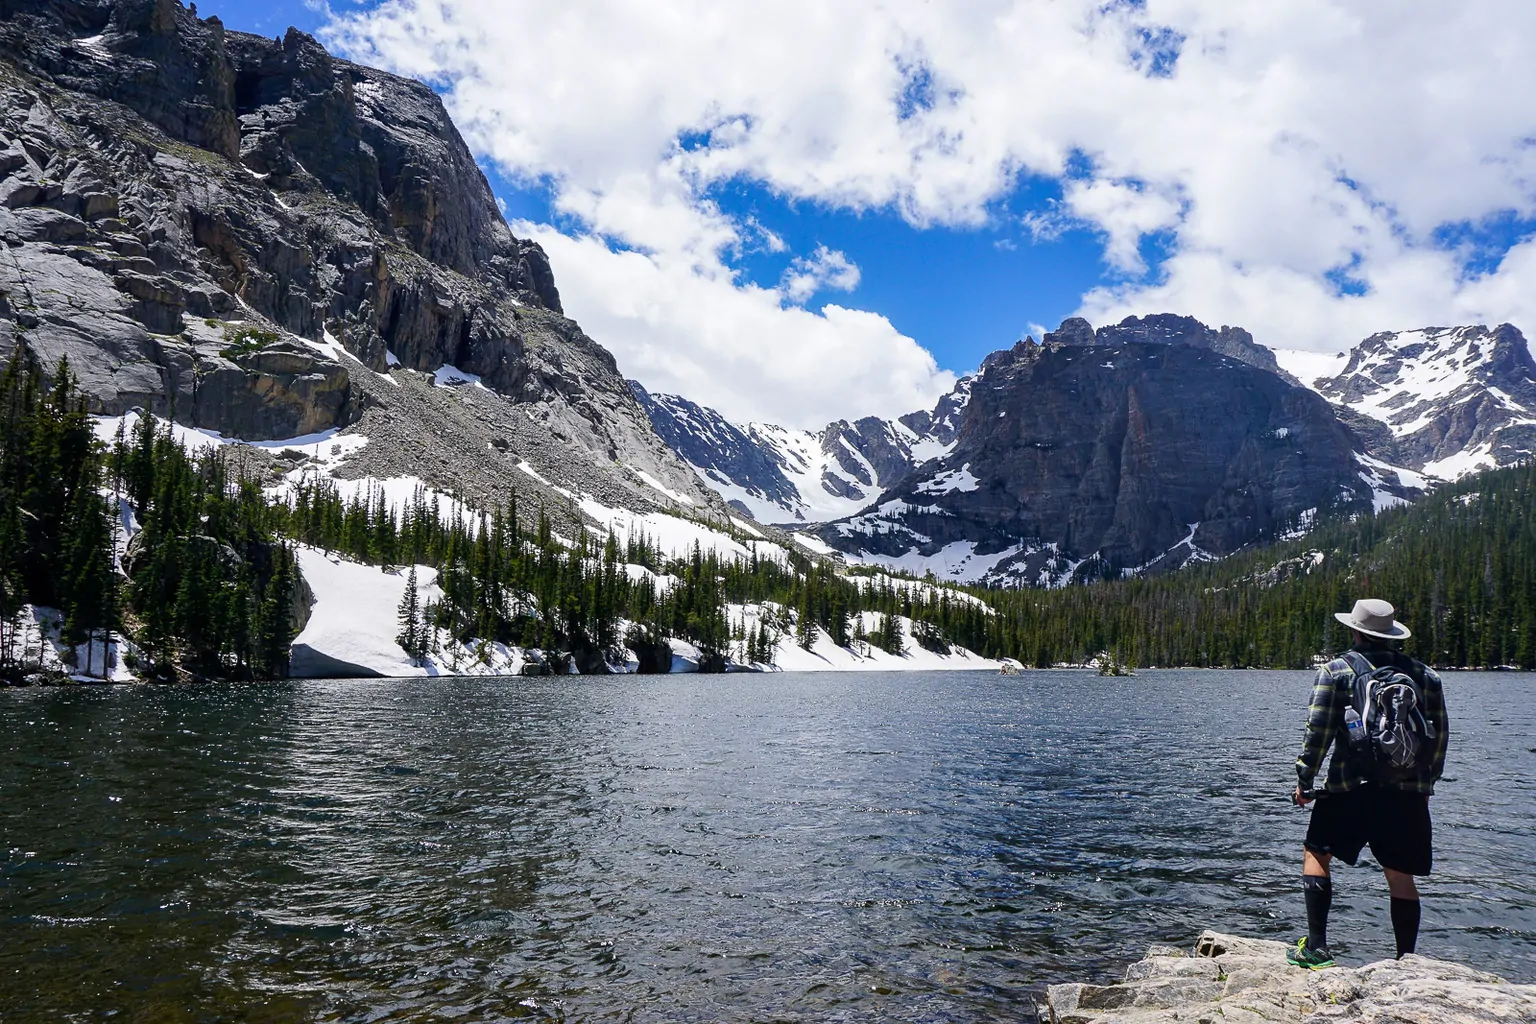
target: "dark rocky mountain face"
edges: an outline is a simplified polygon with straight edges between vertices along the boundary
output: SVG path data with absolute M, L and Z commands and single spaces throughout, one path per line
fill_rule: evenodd
M 1054 332 L 1047 333 L 1042 341 L 1048 344 L 1100 345 L 1147 344 L 1183 345 L 1209 350 L 1279 375 L 1290 383 L 1300 385 L 1297 380 L 1279 366 L 1273 351 L 1255 342 L 1251 334 L 1242 328 L 1225 326 L 1215 330 L 1192 317 L 1163 313 L 1139 317 L 1131 316 L 1116 325 L 1104 326 L 1094 330 L 1089 322 L 1081 318 L 1069 318 Z
M 1211 328 L 1192 318 L 1159 313 L 1096 329 L 1084 319 L 1068 319 L 1039 346 L 1029 339 L 986 357 L 978 377 L 967 378 L 932 410 L 889 421 L 838 422 L 801 444 L 822 456 L 825 475 L 808 479 L 785 430 L 760 424 L 739 427 L 674 395 L 647 405 L 659 429 L 713 487 L 761 519 L 816 522 L 793 503 L 815 487 L 844 500 L 844 510 L 814 533 L 850 557 L 967 580 L 1032 585 L 1175 567 L 1192 558 L 1214 558 L 1330 514 L 1384 506 L 1418 494 L 1422 482 L 1396 468 L 1486 442 L 1506 453 L 1533 450 L 1525 435 L 1536 426 L 1530 355 L 1514 328 L 1441 331 L 1435 343 L 1382 335 L 1360 348 L 1341 377 L 1309 390 L 1280 368 L 1274 354 L 1238 327 Z M 1405 458 L 1399 435 L 1410 435 L 1425 451 Z
M 1319 513 L 1370 508 L 1374 492 L 1359 474 L 1354 437 L 1319 396 L 1268 372 L 1200 346 L 1141 342 L 1112 344 L 1054 343 L 1024 343 L 992 356 L 972 386 L 953 450 L 886 492 L 878 506 L 815 531 L 825 542 L 845 552 L 947 567 L 954 576 L 1005 583 L 1046 583 L 1173 567 L 1192 557 L 1219 557 Z
M 1368 453 L 1381 460 L 1426 471 L 1433 476 L 1453 478 L 1483 467 L 1510 465 L 1536 454 L 1536 367 L 1523 334 L 1511 324 L 1496 327 L 1470 326 L 1376 333 L 1353 348 L 1341 373 L 1313 382 L 1313 387 L 1335 404 L 1340 414 L 1364 440 Z
M 0 295 L 0 359 L 22 341 L 49 367 L 68 355 L 98 413 L 118 413 L 137 406 L 242 439 L 280 438 L 351 424 L 406 396 L 372 384 L 394 366 L 429 372 L 448 365 L 476 376 L 498 401 L 524 409 L 509 420 L 541 423 L 560 463 L 595 467 L 646 499 L 660 496 L 622 472 L 641 469 L 700 502 L 715 500 L 659 441 L 606 351 L 563 316 L 549 263 L 538 246 L 511 235 L 487 183 L 435 94 L 427 86 L 333 58 L 313 39 L 294 30 L 278 41 L 231 32 L 169 0 L 0 0 Z

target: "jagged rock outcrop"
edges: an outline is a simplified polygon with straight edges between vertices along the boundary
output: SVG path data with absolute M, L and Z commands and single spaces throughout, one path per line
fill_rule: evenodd
M 745 429 L 731 422 L 716 411 L 674 395 L 649 393 L 639 382 L 629 380 L 629 387 L 641 404 L 658 435 L 708 483 L 718 488 L 732 505 L 748 515 L 756 514 L 743 498 L 758 498 L 765 504 L 791 511 L 800 499 L 797 488 L 786 474 L 784 455 Z
M 816 535 L 838 550 L 895 564 L 926 565 L 958 578 L 1033 585 L 1171 569 L 1192 558 L 1224 556 L 1251 542 L 1274 535 L 1313 510 L 1345 512 L 1371 507 L 1373 490 L 1361 477 L 1353 437 L 1319 396 L 1257 368 L 1198 346 L 1139 343 L 1111 345 L 1023 342 L 991 357 L 973 385 L 953 450 L 884 493 L 877 507 L 820 528 Z
M 961 377 L 952 390 L 940 398 L 932 410 L 921 410 L 906 414 L 898 418 L 898 422 L 910 430 L 920 443 L 925 442 L 929 446 L 945 447 L 952 444 L 958 434 L 964 408 L 969 400 L 972 377 Z M 925 447 L 918 450 L 914 455 L 914 466 L 938 453 L 931 447 Z
M 608 353 L 563 315 L 549 263 L 537 245 L 511 234 L 483 175 L 436 95 L 425 85 L 331 57 L 311 36 L 292 30 L 278 40 L 226 31 L 216 18 L 201 19 L 176 0 L 0 0 L 0 359 L 22 342 L 50 369 L 67 355 L 98 413 L 141 407 L 234 437 L 270 440 L 355 424 L 404 395 L 359 383 L 382 374 L 455 367 L 515 406 L 555 442 L 557 464 L 579 485 L 613 482 L 638 506 L 669 502 L 668 490 L 700 504 L 719 503 L 656 437 Z
M 1166 313 L 1141 317 L 1131 316 L 1114 325 L 1107 325 L 1094 330 L 1087 320 L 1075 317 L 1064 321 L 1058 330 L 1045 334 L 1044 343 L 1088 345 L 1155 344 L 1185 345 L 1210 350 L 1279 375 L 1293 385 L 1300 386 L 1300 382 L 1280 367 L 1273 351 L 1255 342 L 1251 334 L 1243 328 L 1226 326 L 1214 329 L 1191 317 Z
M 741 511 L 766 523 L 818 523 L 845 515 L 870 503 L 919 465 L 945 452 L 954 442 L 969 394 L 970 378 L 964 378 L 929 411 L 914 412 L 893 420 L 876 417 L 834 421 L 817 433 L 761 423 L 736 425 L 716 411 L 675 395 L 651 394 L 635 381 L 629 383 L 661 438 L 692 466 L 701 479 Z
M 1536 986 L 1511 984 L 1498 977 L 1457 964 L 1415 955 L 1373 963 L 1357 969 L 1341 967 L 1314 972 L 1292 967 L 1285 962 L 1283 943 L 1249 939 L 1207 931 L 1198 940 L 1191 955 L 1172 947 L 1154 946 L 1143 960 L 1129 966 L 1120 985 L 1058 984 L 1048 988 L 1046 1006 L 1051 1024 L 1191 1024 L 1197 1022 L 1232 1024 L 1323 1024 L 1339 1021 L 1403 1024 L 1508 1024 L 1536 1020 Z
M 912 446 L 916 439 L 900 430 L 899 422 L 870 416 L 853 421 L 839 420 L 828 425 L 820 435 L 820 447 L 832 464 L 822 475 L 824 489 L 855 501 L 868 501 L 883 486 L 909 472 L 914 462 Z
M 1512 464 L 1536 454 L 1536 365 L 1523 334 L 1510 323 L 1491 328 L 1479 325 L 1374 334 L 1351 350 L 1345 367 L 1338 375 L 1314 381 L 1312 386 L 1332 402 L 1366 443 L 1367 452 L 1380 459 L 1451 479 L 1482 468 Z

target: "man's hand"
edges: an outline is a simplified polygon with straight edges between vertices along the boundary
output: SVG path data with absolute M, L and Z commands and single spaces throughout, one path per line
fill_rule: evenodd
M 1304 792 L 1298 783 L 1292 795 L 1292 800 L 1294 805 L 1300 807 L 1304 807 L 1314 799 L 1315 797 Z

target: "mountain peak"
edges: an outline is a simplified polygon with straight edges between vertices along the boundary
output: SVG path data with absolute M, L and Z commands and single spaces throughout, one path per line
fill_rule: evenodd
M 1342 372 L 1313 382 L 1319 392 L 1354 417 L 1364 417 L 1377 431 L 1372 454 L 1424 471 L 1431 476 L 1452 479 L 1487 466 L 1508 465 L 1536 453 L 1536 366 L 1523 333 L 1507 322 L 1491 329 L 1484 324 L 1373 333 L 1352 349 Z
M 1065 319 L 1057 330 L 1044 335 L 1043 343 L 1047 345 L 1113 346 L 1127 344 L 1185 345 L 1213 351 L 1275 374 L 1294 386 L 1300 386 L 1300 382 L 1282 369 L 1271 350 L 1255 341 L 1248 331 L 1240 327 L 1224 326 L 1216 330 L 1191 316 L 1169 313 L 1125 317 L 1119 324 L 1102 326 L 1096 330 L 1082 316 Z

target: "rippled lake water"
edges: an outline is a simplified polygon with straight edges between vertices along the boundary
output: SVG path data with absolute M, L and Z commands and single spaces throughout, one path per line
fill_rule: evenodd
M 1006 677 L 978 673 L 298 682 L 259 686 L 0 691 L 0 1020 L 481 1021 L 525 1017 L 575 1021 L 1033 1021 L 1033 997 L 1050 981 L 1112 977 L 1153 942 L 1189 944 L 1204 926 L 1287 940 L 1302 930 L 1298 851 L 1307 816 L 1287 803 L 1309 673 L 1167 671 L 1118 680 L 1065 671 Z M 1446 675 L 1453 738 L 1448 773 L 1434 802 L 1438 870 L 1425 887 L 1423 951 L 1536 982 L 1536 676 L 1456 673 Z M 1376 870 L 1339 869 L 1331 937 L 1346 963 L 1391 955 L 1385 886 Z

